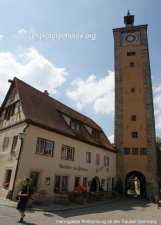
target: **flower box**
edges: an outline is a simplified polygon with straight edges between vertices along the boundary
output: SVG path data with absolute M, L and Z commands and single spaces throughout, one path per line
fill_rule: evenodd
M 9 183 L 5 183 L 4 186 L 5 187 L 9 187 Z

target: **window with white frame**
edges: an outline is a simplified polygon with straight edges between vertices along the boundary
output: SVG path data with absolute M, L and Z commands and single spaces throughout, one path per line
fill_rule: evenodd
M 46 141 L 45 144 L 45 155 L 52 155 L 53 143 L 49 141 Z
M 91 163 L 91 154 L 92 153 L 88 152 L 86 154 L 86 161 L 87 163 Z
M 96 154 L 96 164 L 100 164 L 100 155 L 98 154 Z
M 109 166 L 109 157 L 105 156 L 104 157 L 104 165 Z
M 67 146 L 63 145 L 62 144 L 61 158 L 62 159 L 70 160 L 74 160 L 74 148 L 72 147 Z
M 36 153 L 43 154 L 44 154 L 44 152 L 45 140 L 38 138 L 37 143 L 36 149 Z
M 36 152 L 37 154 L 41 154 L 51 156 L 53 155 L 53 151 L 54 143 L 50 141 L 40 138 L 38 138 L 36 148 Z

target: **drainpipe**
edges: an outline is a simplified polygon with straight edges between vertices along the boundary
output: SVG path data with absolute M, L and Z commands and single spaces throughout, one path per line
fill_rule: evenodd
M 17 164 L 14 178 L 13 185 L 11 192 L 11 198 L 12 200 L 14 190 L 15 188 L 15 184 L 18 171 L 20 158 L 23 147 L 23 142 L 25 141 L 21 139 L 21 142 L 19 154 L 17 160 Z M 29 122 L 27 125 L 23 130 L 24 133 L 25 131 L 28 127 L 29 126 Z

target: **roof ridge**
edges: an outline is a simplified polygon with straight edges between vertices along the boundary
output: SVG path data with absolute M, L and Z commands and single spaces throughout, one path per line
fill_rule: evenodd
M 101 127 L 90 118 L 86 116 L 71 108 L 57 100 L 28 84 L 16 77 L 15 76 L 11 84 L 4 101 L 3 106 L 9 95 L 15 85 L 19 96 L 19 101 L 21 102 L 21 106 L 24 114 L 25 121 L 30 121 L 29 123 L 35 126 L 66 136 L 91 145 L 97 146 L 104 149 L 109 150 L 114 150 L 111 145 L 107 137 Z M 88 126 L 99 131 L 100 132 L 98 144 L 94 139 L 92 135 L 92 131 L 87 131 L 87 129 L 83 129 L 85 124 Z M 76 132 L 72 130 L 70 124 L 73 119 L 79 121 L 82 125 L 80 132 Z M 65 120 L 62 115 L 63 113 L 71 118 L 66 120 Z M 60 103 L 60 108 L 55 104 Z

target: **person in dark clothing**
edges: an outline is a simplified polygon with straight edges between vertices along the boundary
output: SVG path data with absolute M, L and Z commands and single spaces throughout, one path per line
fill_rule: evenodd
M 23 219 L 25 215 L 24 212 L 25 212 L 28 200 L 29 192 L 29 184 L 28 186 L 29 182 L 29 178 L 25 178 L 24 180 L 24 184 L 21 191 L 18 195 L 20 199 L 18 203 L 17 208 L 21 214 L 20 222 L 23 222 Z

